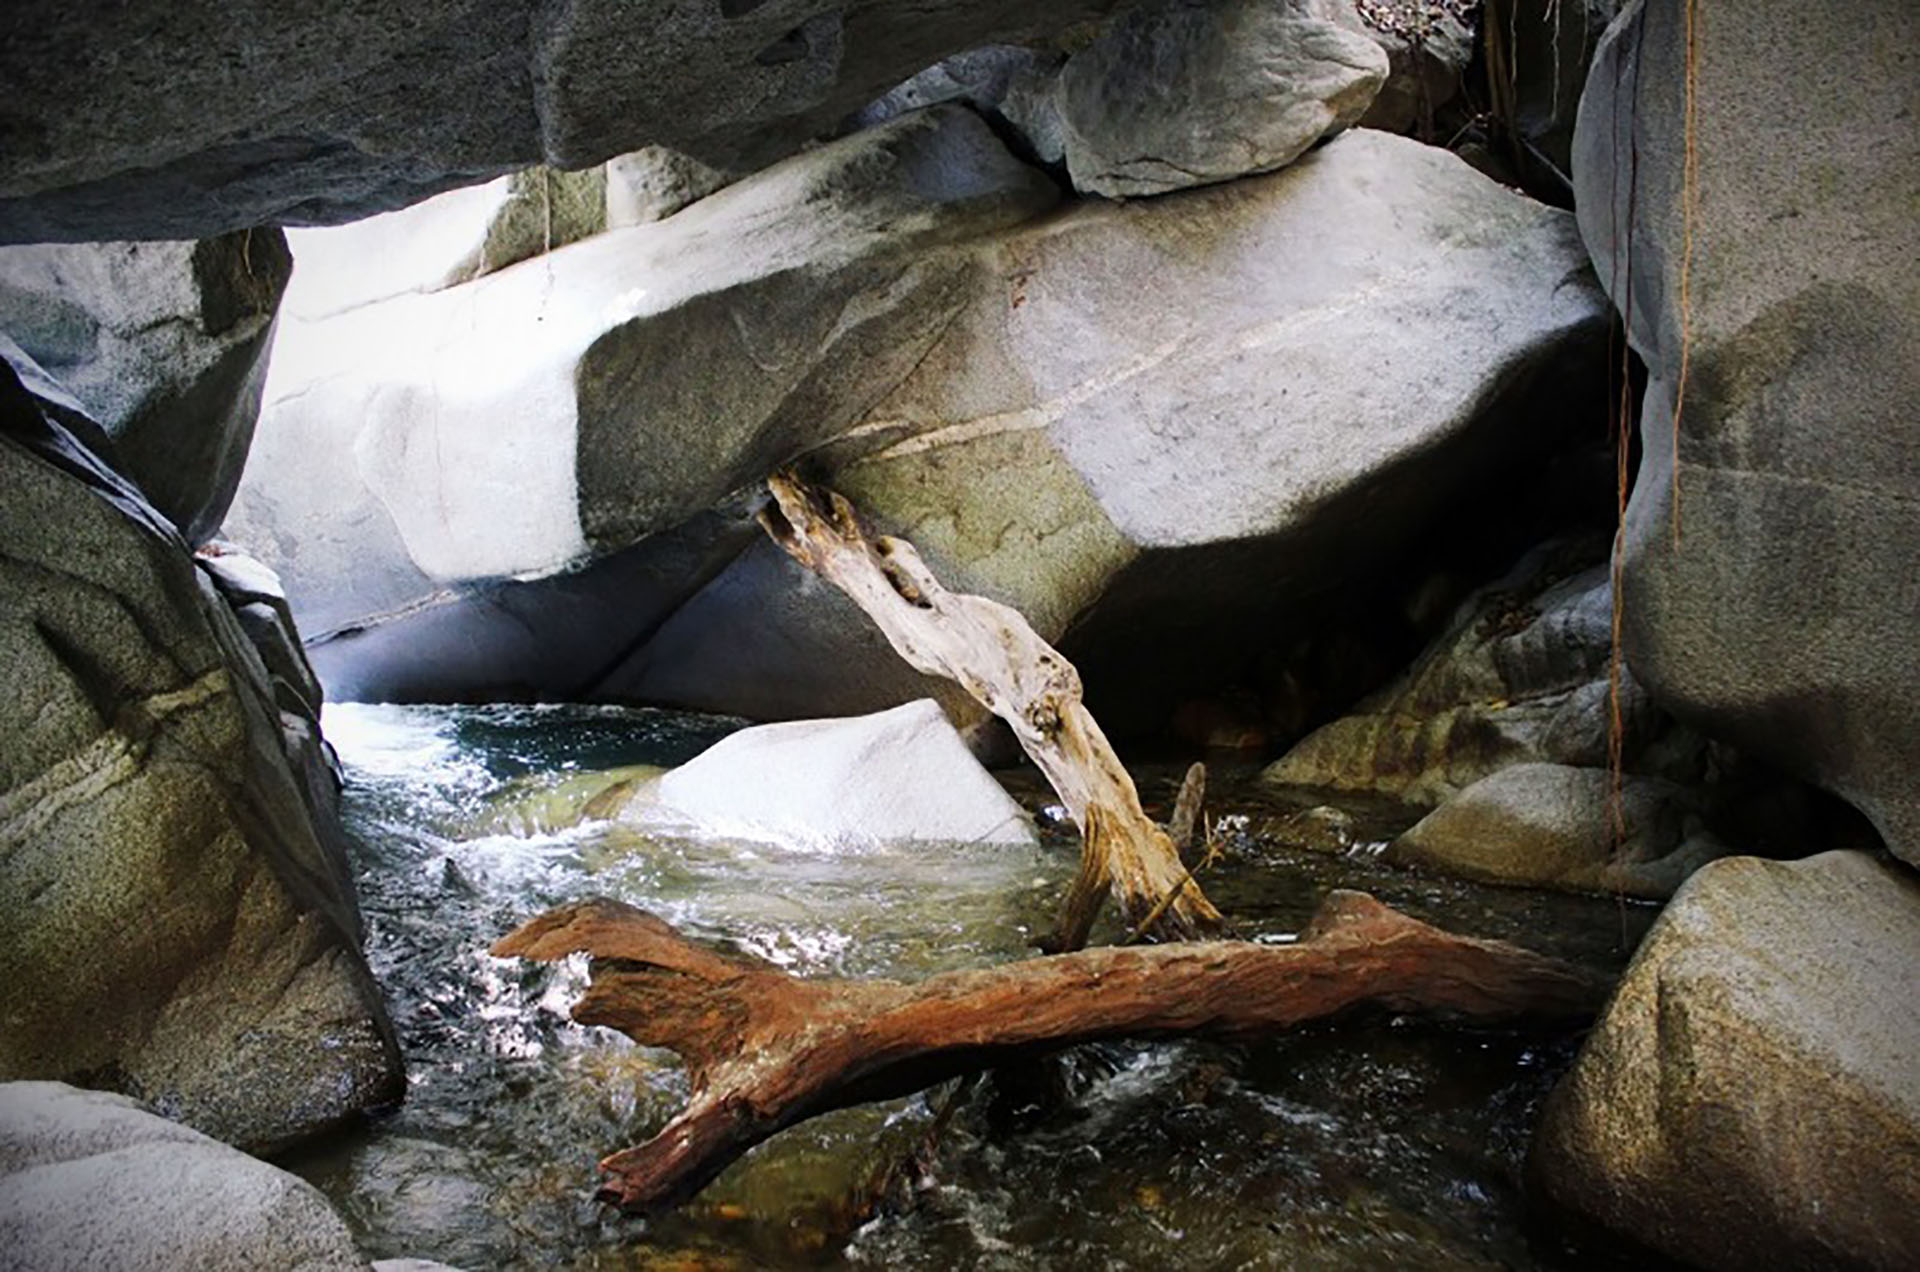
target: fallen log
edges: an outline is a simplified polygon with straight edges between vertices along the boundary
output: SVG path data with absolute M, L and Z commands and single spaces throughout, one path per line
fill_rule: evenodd
M 1153 934 L 1174 940 L 1219 933 L 1222 919 L 1183 866 L 1171 839 L 1144 813 L 1134 783 L 1084 703 L 1079 673 L 1012 608 L 984 597 L 950 592 L 940 584 L 909 542 L 884 535 L 869 539 L 851 505 L 837 493 L 808 485 L 790 474 L 776 474 L 767 482 L 774 501 L 760 516 L 766 530 L 795 560 L 841 590 L 874 622 L 900 656 L 918 671 L 954 681 L 1011 727 L 1022 747 L 1054 788 L 1084 838 L 1080 868 L 1066 899 L 1051 950 L 1079 949 L 1109 891 L 1117 891 L 1123 917 L 1131 927 L 1154 914 Z
M 798 978 L 754 957 L 694 942 L 647 912 L 612 900 L 591 900 L 547 912 L 496 943 L 492 954 L 554 962 L 578 951 L 593 956 L 590 987 L 571 1011 L 575 1021 L 617 1029 L 643 1045 L 670 1048 L 688 1065 L 692 1095 L 686 1107 L 649 1141 L 606 1157 L 601 1199 L 635 1211 L 670 1206 L 692 1196 L 747 1150 L 788 1126 L 834 1109 L 915 1092 L 947 1079 L 1084 1042 L 1125 1037 L 1193 1036 L 1222 1040 L 1255 1040 L 1360 1004 L 1475 1023 L 1582 1020 L 1598 1009 L 1605 987 L 1581 970 L 1510 944 L 1449 934 L 1394 911 L 1363 892 L 1333 892 L 1293 945 L 1222 941 L 1095 949 L 940 975 L 915 983 Z

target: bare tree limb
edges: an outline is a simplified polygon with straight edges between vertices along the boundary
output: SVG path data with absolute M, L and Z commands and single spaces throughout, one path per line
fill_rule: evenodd
M 833 1109 L 917 1091 L 951 1077 L 1098 1039 L 1184 1035 L 1230 1040 L 1255 1040 L 1360 1004 L 1484 1023 L 1582 1020 L 1598 1008 L 1604 988 L 1581 970 L 1506 943 L 1456 936 L 1406 917 L 1361 892 L 1335 892 L 1293 945 L 1217 941 L 1088 950 L 936 976 L 916 984 L 796 978 L 760 960 L 695 943 L 646 912 L 607 899 L 582 902 L 541 915 L 497 943 L 493 954 L 554 961 L 581 950 L 593 956 L 591 986 L 571 1012 L 578 1022 L 615 1028 L 643 1045 L 670 1047 L 687 1063 L 693 1091 L 687 1107 L 648 1142 L 606 1157 L 601 1198 L 633 1210 L 673 1205 L 694 1194 L 751 1147 L 788 1126 Z
M 766 530 L 795 560 L 844 592 L 874 622 L 904 660 L 921 672 L 955 681 L 1012 728 L 1022 747 L 1054 788 L 1084 837 L 1081 866 L 1065 902 L 1052 949 L 1078 949 L 1109 891 L 1116 891 L 1125 920 L 1136 924 L 1170 893 L 1175 897 L 1157 922 L 1158 935 L 1176 939 L 1219 932 L 1222 918 L 1186 873 L 1170 838 L 1142 811 L 1136 786 L 1082 700 L 1079 673 L 1013 609 L 985 597 L 950 592 L 941 585 L 909 542 L 887 536 L 869 539 L 845 498 L 783 473 L 768 479 L 774 503 L 760 515 Z

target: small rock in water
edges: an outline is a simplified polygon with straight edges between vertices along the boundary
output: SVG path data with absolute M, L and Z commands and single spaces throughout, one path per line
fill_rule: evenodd
M 635 795 L 634 806 L 643 825 L 768 842 L 803 851 L 827 851 L 911 842 L 956 842 L 986 845 L 1032 845 L 1036 839 L 1023 811 L 978 762 L 933 699 L 923 699 L 875 715 L 766 725 L 739 731 Z

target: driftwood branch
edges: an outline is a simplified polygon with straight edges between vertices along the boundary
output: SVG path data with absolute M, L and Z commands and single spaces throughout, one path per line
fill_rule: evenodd
M 796 978 L 761 960 L 695 943 L 653 915 L 615 901 L 592 900 L 548 912 L 498 942 L 492 953 L 551 961 L 584 951 L 593 958 L 590 987 L 571 1012 L 576 1021 L 618 1029 L 643 1045 L 671 1048 L 688 1065 L 693 1093 L 687 1107 L 651 1140 L 604 1159 L 601 1198 L 633 1210 L 670 1206 L 691 1196 L 754 1145 L 796 1122 L 848 1105 L 910 1093 L 958 1075 L 1099 1039 L 1180 1035 L 1239 1041 L 1258 1038 L 1361 1004 L 1479 1023 L 1583 1019 L 1598 1008 L 1604 988 L 1580 970 L 1505 943 L 1452 935 L 1402 915 L 1361 892 L 1335 892 L 1293 945 L 1209 942 L 1088 950 L 932 977 L 916 984 Z
M 1207 773 L 1205 763 L 1195 762 L 1189 768 L 1178 791 L 1167 826 L 1167 833 L 1175 852 L 1183 857 L 1193 848 L 1200 837 Z
M 1135 925 L 1171 896 L 1157 923 L 1157 934 L 1174 939 L 1219 932 L 1222 918 L 1187 874 L 1168 834 L 1146 817 L 1133 782 L 1083 701 L 1078 672 L 1012 608 L 983 597 L 950 592 L 940 584 L 909 542 L 884 536 L 868 539 L 853 508 L 842 496 L 779 473 L 768 482 L 774 501 L 760 518 L 771 537 L 801 564 L 843 591 L 874 622 L 904 660 L 921 672 L 953 680 L 1011 727 L 1022 747 L 1052 785 L 1083 835 L 1082 864 L 1066 900 L 1052 949 L 1079 949 L 1109 891 L 1116 892 L 1125 920 Z

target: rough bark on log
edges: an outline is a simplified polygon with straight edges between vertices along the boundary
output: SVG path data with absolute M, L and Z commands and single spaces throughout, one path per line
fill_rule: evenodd
M 647 912 L 608 899 L 582 902 L 540 915 L 497 943 L 493 954 L 551 961 L 582 951 L 593 957 L 590 987 L 571 1012 L 578 1022 L 615 1028 L 641 1044 L 670 1048 L 688 1065 L 692 1094 L 687 1107 L 650 1140 L 604 1159 L 601 1198 L 635 1211 L 672 1205 L 691 1196 L 755 1144 L 804 1119 L 849 1105 L 911 1093 L 948 1078 L 1084 1042 L 1113 1038 L 1186 1035 L 1228 1040 L 1254 1039 L 1361 1004 L 1483 1023 L 1587 1018 L 1598 1008 L 1604 987 L 1581 970 L 1506 943 L 1452 935 L 1398 913 L 1362 892 L 1334 892 L 1294 945 L 1220 941 L 1088 950 L 936 976 L 918 983 L 800 979 L 756 958 L 698 944 Z
M 950 592 L 940 584 L 909 542 L 884 535 L 869 540 L 852 506 L 837 493 L 808 485 L 789 474 L 777 474 L 767 482 L 775 503 L 760 518 L 771 537 L 801 564 L 840 589 L 876 624 L 902 658 L 919 671 L 955 681 L 1011 727 L 1024 750 L 1052 785 L 1083 835 L 1082 859 L 1050 948 L 1076 949 L 1082 946 L 1102 902 L 1115 890 L 1126 922 L 1136 925 L 1172 894 L 1156 925 L 1156 934 L 1176 940 L 1221 931 L 1221 917 L 1187 873 L 1166 833 L 1145 815 L 1133 781 L 1083 702 L 1079 673 L 1012 608 L 983 597 Z

